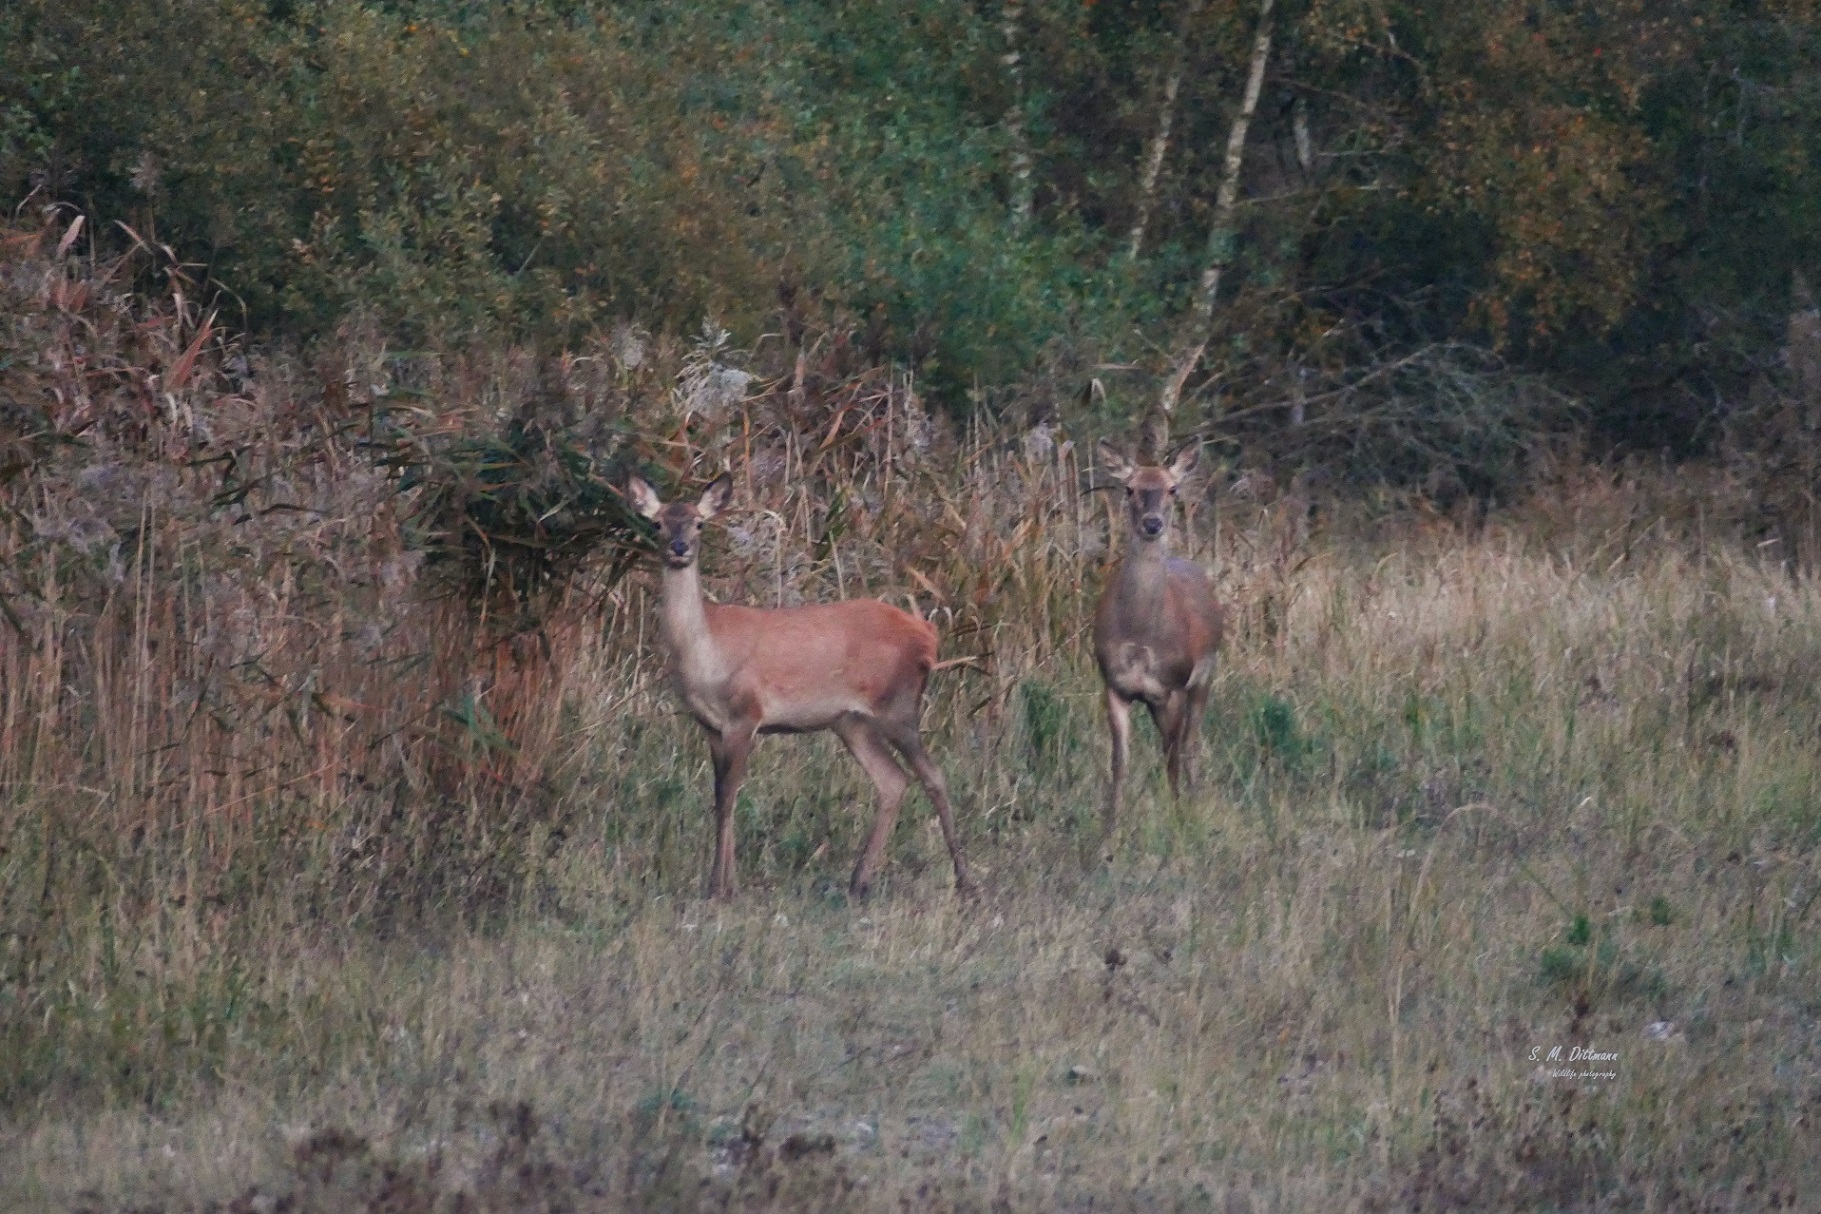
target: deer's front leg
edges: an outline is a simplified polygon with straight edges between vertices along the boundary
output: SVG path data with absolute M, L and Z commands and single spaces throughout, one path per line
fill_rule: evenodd
M 736 722 L 718 734 L 710 733 L 710 744 L 715 770 L 715 806 L 717 839 L 708 892 L 712 898 L 730 898 L 735 890 L 735 865 L 734 854 L 735 832 L 734 809 L 739 788 L 744 778 L 756 731 L 756 723 Z
M 1162 740 L 1166 763 L 1166 773 L 1172 797 L 1180 799 L 1184 765 L 1183 726 L 1186 719 L 1185 693 L 1179 690 L 1169 692 L 1161 706 L 1151 705 L 1151 712 Z
M 1130 709 L 1132 703 L 1109 686 L 1106 691 L 1106 705 L 1112 748 L 1110 780 L 1104 808 L 1104 832 L 1110 836 L 1115 828 L 1119 808 L 1121 788 L 1127 766 L 1131 733 Z

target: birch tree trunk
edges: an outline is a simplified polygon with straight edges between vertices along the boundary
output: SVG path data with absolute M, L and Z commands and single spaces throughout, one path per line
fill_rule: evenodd
M 1231 261 L 1236 235 L 1234 220 L 1247 134 L 1257 107 L 1273 37 L 1272 18 L 1275 0 L 1262 0 L 1247 81 L 1240 108 L 1229 134 L 1221 182 L 1217 192 L 1207 260 L 1196 294 L 1190 338 L 1194 342 L 1178 354 L 1153 416 L 1151 440 L 1161 448 L 1167 441 L 1168 424 L 1185 384 L 1203 354 L 1211 334 L 1214 308 L 1224 270 Z
M 1022 5 L 1016 0 L 1007 0 L 1002 9 L 1001 31 L 1007 48 L 1002 58 L 1012 86 L 1013 100 L 1004 120 L 1011 147 L 1011 215 L 1014 228 L 1022 229 L 1031 219 L 1034 204 L 1033 159 L 1026 134 L 1024 109 L 1026 101 L 1019 36 Z
M 1292 130 L 1298 163 L 1306 175 L 1313 175 L 1315 163 L 1313 142 L 1309 126 L 1307 102 L 1299 95 L 1294 101 L 1292 107 Z
M 1182 17 L 1159 112 L 1157 129 L 1149 145 L 1141 167 L 1137 213 L 1128 239 L 1128 258 L 1135 261 L 1140 255 L 1157 184 L 1166 154 L 1173 125 L 1175 107 L 1188 57 L 1188 44 L 1194 20 L 1203 8 L 1205 0 L 1189 0 Z

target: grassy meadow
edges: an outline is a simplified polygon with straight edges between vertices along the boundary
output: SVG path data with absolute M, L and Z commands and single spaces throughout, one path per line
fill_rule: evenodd
M 48 454 L 0 519 L 7 607 L 0 647 L 0 1208 L 26 1210 L 1810 1209 L 1820 1188 L 1821 588 L 1743 526 L 1745 489 L 1719 475 L 1567 469 L 1530 503 L 1457 519 L 1392 499 L 1315 497 L 1256 472 L 1218 477 L 1190 497 L 1176 543 L 1215 570 L 1231 615 L 1194 794 L 1170 801 L 1146 720 L 1129 812 L 1110 841 L 1097 828 L 1107 743 L 1086 631 L 1114 516 L 1083 463 L 1092 434 L 954 427 L 923 414 L 912 385 L 888 376 L 726 398 L 680 389 L 661 397 L 640 460 L 689 485 L 730 463 L 744 508 L 708 537 L 707 584 L 758 604 L 876 593 L 934 616 L 948 656 L 981 660 L 937 675 L 924 717 L 984 896 L 959 903 L 932 814 L 913 791 L 873 899 L 850 904 L 844 883 L 872 811 L 870 785 L 830 737 L 765 739 L 740 804 L 740 896 L 706 903 L 710 778 L 705 744 L 665 691 L 649 570 L 570 581 L 533 628 L 508 629 L 437 589 L 398 481 L 360 459 L 360 420 L 415 391 L 480 417 L 532 392 L 525 367 L 348 354 L 343 365 L 242 375 L 183 312 L 111 323 L 51 272 L 6 280 L 46 318 L 34 341 L 87 358 L 59 407 L 125 410 L 139 382 L 107 368 L 160 358 L 168 404 Z M 567 367 L 563 391 L 605 410 L 652 375 L 702 387 L 682 351 L 628 357 L 625 335 Z

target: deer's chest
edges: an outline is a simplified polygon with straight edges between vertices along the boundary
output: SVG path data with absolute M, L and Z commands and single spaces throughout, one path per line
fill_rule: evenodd
M 728 728 L 731 717 L 725 665 L 712 647 L 682 647 L 673 644 L 670 659 L 670 680 L 675 693 L 690 713 L 705 727 L 718 732 Z
M 730 715 L 727 711 L 724 697 L 711 694 L 704 688 L 692 685 L 679 677 L 673 680 L 678 695 L 691 715 L 705 727 L 716 732 L 724 732 L 730 723 Z
M 1104 680 L 1113 690 L 1126 699 L 1160 703 L 1180 680 L 1174 678 L 1174 663 L 1163 656 L 1155 646 L 1141 641 L 1120 640 L 1102 645 L 1098 656 Z
M 1141 594 L 1123 585 L 1103 601 L 1096 623 L 1096 657 L 1103 679 L 1111 689 L 1124 698 L 1159 704 L 1181 685 L 1187 672 L 1181 668 L 1184 645 L 1159 589 L 1146 586 Z

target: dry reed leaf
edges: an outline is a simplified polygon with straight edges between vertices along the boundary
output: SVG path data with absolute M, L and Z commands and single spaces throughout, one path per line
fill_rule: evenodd
M 920 571 L 913 566 L 906 564 L 905 569 L 916 583 L 939 602 L 946 604 L 948 597 L 941 589 Z
M 59 259 L 66 255 L 79 237 L 84 228 L 87 216 L 79 214 L 70 224 L 56 246 L 56 255 Z
M 173 365 L 167 377 L 166 390 L 174 393 L 182 390 L 187 383 L 205 344 L 213 334 L 215 314 L 211 312 L 203 321 L 195 337 Z

